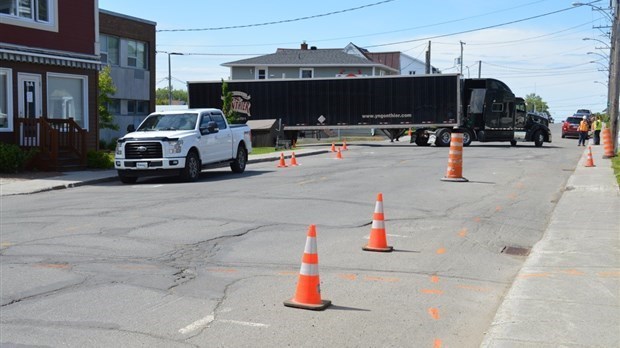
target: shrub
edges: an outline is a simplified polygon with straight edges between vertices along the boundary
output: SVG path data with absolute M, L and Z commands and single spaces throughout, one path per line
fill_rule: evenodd
M 102 169 L 110 169 L 114 167 L 114 160 L 113 153 L 106 151 L 96 151 L 92 150 L 87 152 L 87 165 L 89 168 Z
M 26 163 L 36 156 L 39 149 L 33 148 L 25 150 L 14 144 L 10 144 L 0 143 L 0 172 L 7 173 L 14 173 L 19 171 L 23 169 Z

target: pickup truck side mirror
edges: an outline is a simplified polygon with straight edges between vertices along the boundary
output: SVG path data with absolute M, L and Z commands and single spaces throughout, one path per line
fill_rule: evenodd
M 127 132 L 130 133 L 135 131 L 135 126 L 133 124 L 129 124 L 127 127 Z
M 219 131 L 217 124 L 215 121 L 212 121 L 208 122 L 206 127 L 201 126 L 200 128 L 201 134 L 216 133 Z

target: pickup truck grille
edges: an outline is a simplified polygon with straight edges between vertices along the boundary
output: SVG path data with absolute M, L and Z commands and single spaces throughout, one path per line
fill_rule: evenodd
M 125 158 L 130 159 L 163 158 L 163 152 L 161 143 L 155 142 L 134 142 L 125 144 Z

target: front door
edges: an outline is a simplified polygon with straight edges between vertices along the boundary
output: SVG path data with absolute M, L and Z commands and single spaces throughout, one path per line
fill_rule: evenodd
M 33 120 L 42 117 L 42 90 L 41 75 L 36 74 L 18 73 L 18 117 L 28 120 Z M 38 146 L 39 132 L 39 128 L 38 123 L 30 122 L 21 123 L 20 130 L 20 145 L 25 146 Z

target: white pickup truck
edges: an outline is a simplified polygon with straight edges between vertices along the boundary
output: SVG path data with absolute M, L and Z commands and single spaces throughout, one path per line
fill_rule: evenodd
M 252 150 L 250 127 L 246 125 L 229 125 L 221 110 L 215 109 L 190 109 L 178 111 L 158 112 L 150 114 L 135 130 L 132 124 L 127 129 L 128 133 L 117 141 L 115 157 L 115 168 L 122 183 L 128 184 L 135 183 L 139 177 L 175 175 L 186 181 L 195 181 L 203 168 L 229 165 L 234 173 L 242 173 L 245 169 L 248 157 Z

